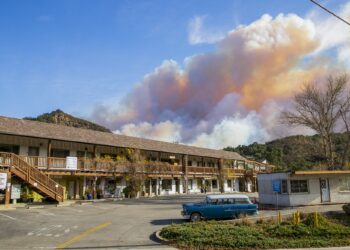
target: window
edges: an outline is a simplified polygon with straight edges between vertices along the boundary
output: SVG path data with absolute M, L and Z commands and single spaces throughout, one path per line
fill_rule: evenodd
M 284 194 L 288 193 L 288 189 L 287 180 L 281 180 L 281 193 Z
M 291 193 L 307 193 L 308 191 L 308 181 L 306 180 L 292 180 L 290 181 L 291 187 Z
M 218 184 L 217 180 L 212 180 L 212 187 L 213 189 L 217 189 L 218 188 Z
M 202 180 L 201 179 L 197 179 L 197 187 L 202 187 Z
M 51 157 L 66 158 L 68 155 L 69 157 L 69 150 L 59 149 L 51 149 Z
M 39 156 L 39 147 L 29 147 L 28 150 L 28 156 Z
M 172 180 L 170 179 L 164 179 L 163 181 L 162 179 L 162 183 L 161 187 L 162 185 L 162 190 L 166 190 L 167 191 L 172 190 Z
M 87 158 L 93 158 L 93 152 L 81 151 L 77 151 L 77 157 L 82 158 L 86 157 Z
M 188 161 L 188 165 L 187 163 L 188 166 L 192 166 L 192 161 Z
M 189 180 L 188 181 L 188 189 L 192 190 L 193 188 L 193 180 L 191 179 Z
M 227 180 L 227 185 L 230 189 L 232 186 L 232 181 L 231 180 Z
M 250 204 L 251 203 L 249 199 L 245 198 L 235 198 L 235 204 Z
M 341 183 L 340 187 L 340 191 L 350 191 L 350 178 L 346 178 L 342 179 L 340 183 Z

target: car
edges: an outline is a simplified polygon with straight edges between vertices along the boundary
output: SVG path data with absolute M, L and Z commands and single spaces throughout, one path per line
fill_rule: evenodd
M 183 208 L 182 213 L 183 217 L 193 222 L 201 221 L 199 220 L 203 219 L 230 219 L 237 218 L 241 215 L 254 215 L 258 213 L 257 205 L 251 202 L 248 196 L 239 194 L 221 194 L 219 195 L 207 195 L 204 202 L 198 203 L 187 203 L 182 205 Z

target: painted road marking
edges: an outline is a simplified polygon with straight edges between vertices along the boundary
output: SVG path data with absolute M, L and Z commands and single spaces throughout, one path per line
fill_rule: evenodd
M 51 226 L 41 228 L 27 233 L 28 236 L 41 236 L 54 237 L 58 237 L 62 235 L 67 234 L 70 232 L 71 232 L 71 228 L 68 227 L 66 228 L 63 227 L 63 225 L 49 225 Z M 75 224 L 72 228 L 72 229 L 76 229 L 79 227 L 76 225 Z
M 1 216 L 8 218 L 12 220 L 16 220 L 16 218 L 10 216 L 0 213 Z
M 59 249 L 63 249 L 74 243 L 78 241 L 82 238 L 96 231 L 111 225 L 113 223 L 109 222 L 106 222 L 108 223 L 104 223 L 91 228 L 84 232 L 63 243 L 56 246 L 58 247 L 55 248 Z

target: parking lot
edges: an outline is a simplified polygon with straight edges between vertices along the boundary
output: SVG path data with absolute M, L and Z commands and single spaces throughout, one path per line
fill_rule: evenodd
M 181 196 L 150 198 L 145 198 L 134 200 L 129 200 L 105 202 L 100 202 L 83 205 L 76 205 L 64 207 L 47 206 L 40 209 L 21 209 L 0 211 L 0 249 L 51 249 L 55 248 L 78 249 L 145 249 L 154 248 L 163 249 L 164 247 L 154 238 L 154 232 L 171 223 L 180 223 L 184 222 L 180 214 L 181 208 L 181 204 L 187 202 L 197 202 L 203 200 L 204 196 L 198 195 L 193 195 L 189 196 Z M 323 207 L 313 207 L 309 210 L 340 210 L 342 206 L 325 206 Z M 259 216 L 275 215 L 276 211 L 262 211 Z M 284 210 L 283 213 L 288 213 L 292 210 Z

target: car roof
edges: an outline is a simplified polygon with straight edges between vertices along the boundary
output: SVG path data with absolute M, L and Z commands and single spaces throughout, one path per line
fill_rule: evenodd
M 215 195 L 215 194 L 213 195 L 207 195 L 206 197 L 210 199 L 222 199 L 237 198 L 246 198 L 250 199 L 249 198 L 247 195 L 237 194 L 219 194 Z

